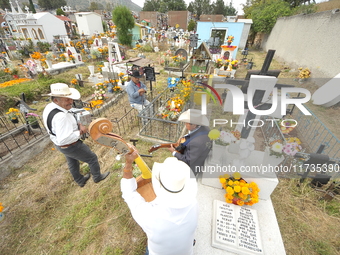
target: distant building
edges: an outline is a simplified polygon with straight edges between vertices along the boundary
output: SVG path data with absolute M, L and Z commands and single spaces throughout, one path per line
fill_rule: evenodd
M 101 15 L 93 12 L 78 12 L 80 13 L 75 13 L 76 20 L 78 27 L 79 34 L 84 35 L 91 35 L 95 34 L 102 33 L 104 32 L 103 28 Z
M 191 15 L 189 11 L 170 11 L 167 13 L 168 17 L 168 25 L 172 27 L 176 27 L 176 25 L 179 25 L 179 29 L 180 28 L 184 30 L 187 30 L 188 24 L 191 18 Z

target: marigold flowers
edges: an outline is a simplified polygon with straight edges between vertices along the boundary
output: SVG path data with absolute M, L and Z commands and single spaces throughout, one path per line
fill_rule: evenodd
M 236 172 L 231 176 L 227 174 L 219 177 L 220 182 L 222 186 L 226 191 L 225 198 L 227 203 L 231 203 L 242 206 L 243 205 L 253 205 L 259 201 L 259 196 L 258 194 L 260 190 L 255 182 L 248 183 L 241 177 L 240 173 Z

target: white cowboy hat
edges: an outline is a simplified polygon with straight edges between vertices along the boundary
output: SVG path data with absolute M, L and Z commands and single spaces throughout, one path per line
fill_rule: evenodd
M 208 118 L 204 115 L 202 115 L 201 111 L 196 109 L 189 109 L 181 114 L 179 117 L 178 121 L 194 124 L 196 125 L 209 126 L 209 122 Z
M 62 83 L 56 83 L 50 85 L 51 91 L 52 92 L 46 95 L 50 96 L 59 97 L 69 98 L 74 100 L 78 100 L 81 97 L 79 92 L 77 89 L 71 88 L 66 84 Z
M 157 197 L 157 201 L 162 204 L 168 207 L 173 208 L 182 208 L 187 206 L 193 202 L 196 198 L 197 191 L 197 187 L 196 178 L 190 178 L 191 171 L 190 167 L 185 163 L 181 161 L 174 157 L 169 157 L 163 163 L 159 163 L 155 162 L 152 169 L 152 182 L 153 188 Z

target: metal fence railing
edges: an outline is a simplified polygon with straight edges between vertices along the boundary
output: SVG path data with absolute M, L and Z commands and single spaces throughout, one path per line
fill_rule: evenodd
M 166 107 L 166 104 L 171 97 L 173 93 L 167 88 L 156 97 L 155 97 L 153 101 L 138 114 L 138 116 L 140 119 L 140 135 L 161 140 L 171 142 L 177 142 L 178 137 L 180 137 L 185 123 L 180 122 L 162 119 L 159 114 L 162 108 Z M 185 111 L 190 106 L 187 103 L 181 111 Z
M 47 133 L 43 125 L 41 117 L 37 117 L 37 123 L 33 126 L 27 123 L 24 115 L 21 112 L 18 116 L 18 123 L 12 123 L 8 118 L 4 116 L 0 117 L 0 161 L 4 160 L 11 156 L 15 151 L 22 149 L 31 144 L 44 138 Z

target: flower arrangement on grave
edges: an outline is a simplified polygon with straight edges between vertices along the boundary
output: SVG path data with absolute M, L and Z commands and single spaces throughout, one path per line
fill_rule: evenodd
M 66 60 L 66 58 L 65 54 L 60 54 L 59 57 L 60 61 L 65 62 Z
M 284 120 L 284 119 L 279 121 L 280 131 L 281 129 L 282 134 L 288 134 L 295 128 L 297 123 L 294 121 L 288 120 Z
M 133 49 L 134 50 L 140 51 L 142 48 L 142 46 L 141 45 L 137 43 Z
M 77 85 L 78 84 L 78 80 L 74 78 L 75 79 L 73 79 L 70 81 L 71 85 Z
M 222 67 L 224 64 L 223 65 L 223 60 L 221 59 L 217 59 L 214 64 L 215 68 L 219 68 L 218 69 Z
M 310 72 L 309 68 L 304 68 L 304 70 L 301 66 L 299 69 L 300 70 L 299 73 L 298 78 L 301 79 L 306 79 L 310 78 L 311 74 L 311 70 Z
M 0 204 L 0 221 L 3 220 L 4 216 L 2 212 L 4 208 L 1 202 Z
M 124 85 L 125 82 L 128 81 L 128 76 L 126 75 L 122 72 L 121 71 L 118 75 L 120 80 L 123 85 Z
M 215 141 L 215 144 L 219 145 L 226 146 L 239 140 L 241 136 L 240 132 L 236 130 L 234 131 L 220 131 L 216 129 L 211 129 L 208 135 L 208 136 L 211 140 Z
M 248 183 L 242 178 L 240 173 L 236 172 L 231 176 L 227 174 L 219 177 L 219 180 L 222 185 L 222 187 L 226 192 L 225 196 L 226 202 L 241 206 L 246 205 L 250 206 L 254 204 L 259 202 L 259 196 L 258 194 L 260 190 L 255 182 Z
M 14 123 L 18 123 L 18 117 L 20 113 L 18 109 L 14 108 L 9 108 L 8 112 L 6 112 L 7 115 L 9 120 L 13 122 Z
M 32 79 L 24 78 L 20 78 L 18 79 L 12 80 L 1 83 L 0 84 L 0 88 L 3 88 L 15 85 L 16 84 L 17 84 L 31 80 Z
M 178 96 L 174 97 L 173 97 L 168 100 L 166 106 L 162 108 L 160 108 L 160 114 L 161 118 L 167 120 L 176 121 L 181 113 L 184 105 L 184 101 Z
M 230 62 L 231 68 L 231 69 L 235 70 L 239 67 L 238 62 L 238 60 L 233 60 Z
M 105 46 L 101 48 L 98 48 L 99 53 L 100 51 L 101 56 L 105 57 L 106 56 L 108 55 L 108 48 L 109 47 Z
M 275 156 L 278 158 L 282 156 L 282 155 L 293 156 L 298 152 L 302 150 L 301 143 L 300 139 L 296 137 L 288 137 L 290 138 L 285 138 L 285 142 L 280 139 L 272 140 L 270 143 L 270 155 Z
M 103 64 L 99 64 L 98 67 L 98 72 L 102 73 L 102 68 L 105 66 Z
M 230 59 L 226 59 L 223 65 L 224 69 L 225 70 L 227 70 L 230 66 L 231 59 L 230 61 Z
M 105 84 L 101 83 L 97 83 L 96 85 L 92 86 L 94 89 L 94 94 L 93 92 L 92 97 L 96 100 L 105 100 L 106 94 L 105 95 L 105 90 L 107 87 Z
M 33 52 L 35 53 L 31 54 L 31 58 L 36 60 L 40 60 L 42 58 L 42 54 L 39 52 Z
M 26 115 L 26 119 L 29 125 L 30 124 L 37 124 L 38 118 L 40 116 L 34 113 L 27 113 Z
M 51 52 L 46 52 L 45 54 L 46 60 L 53 60 L 55 57 L 53 53 Z
M 227 37 L 227 42 L 229 46 L 234 40 L 234 36 L 230 35 Z
M 179 65 L 185 63 L 185 57 L 180 54 L 173 56 L 172 58 L 175 64 L 175 65 Z
M 75 63 L 75 55 L 74 57 L 71 53 L 69 56 L 69 62 Z
M 100 58 L 101 56 L 101 54 L 99 50 L 97 49 L 93 49 L 93 47 L 90 51 L 91 55 L 93 59 Z
M 270 145 L 269 150 L 269 155 L 274 156 L 277 158 L 280 158 L 283 154 L 283 145 L 282 140 L 278 139 L 272 141 L 268 144 Z

